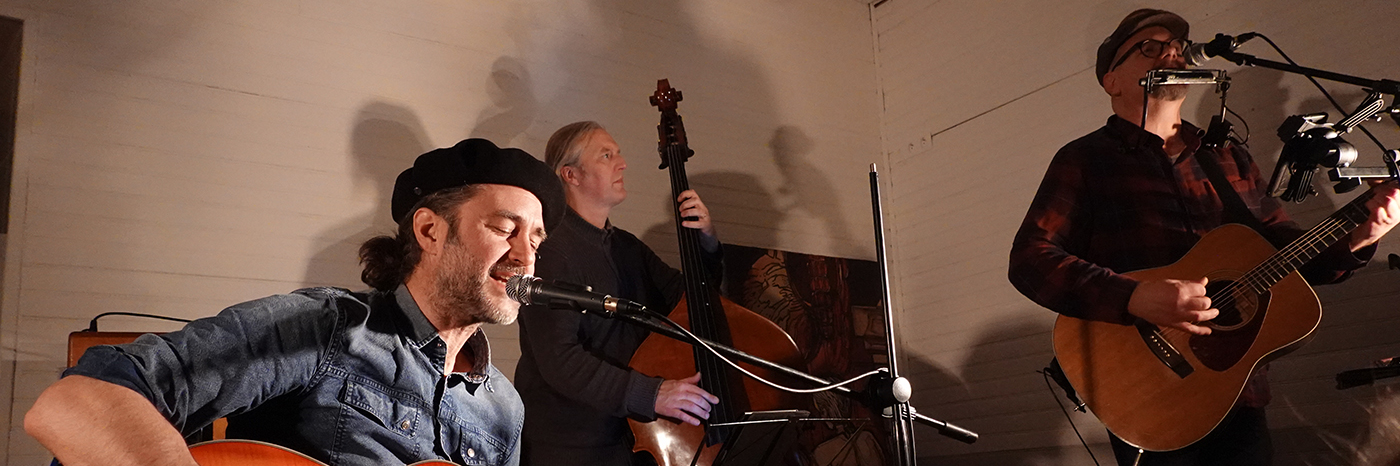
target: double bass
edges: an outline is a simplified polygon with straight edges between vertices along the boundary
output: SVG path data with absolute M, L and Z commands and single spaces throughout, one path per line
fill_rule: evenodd
M 662 417 L 651 422 L 628 421 L 635 437 L 634 452 L 649 452 L 660 466 L 712 465 L 725 442 L 731 440 L 735 430 L 710 425 L 739 421 L 746 412 L 807 407 L 805 397 L 778 390 L 746 377 L 706 350 L 662 335 L 652 334 L 638 348 L 628 365 L 641 373 L 670 380 L 687 378 L 697 372 L 701 374 L 700 387 L 719 398 L 719 403 L 713 406 L 708 420 L 698 427 Z M 662 159 L 660 168 L 669 170 L 677 233 L 685 285 L 684 298 L 669 315 L 670 319 L 689 329 L 696 336 L 733 347 L 764 359 L 799 369 L 805 368 L 804 359 L 790 336 L 768 319 L 718 295 L 716 283 L 709 283 L 702 259 L 703 251 L 698 230 L 684 227 L 675 200 L 689 187 L 684 164 L 691 155 L 682 121 L 676 110 L 682 95 L 663 78 L 649 101 L 661 111 L 658 150 Z M 771 380 L 786 380 L 776 373 L 740 363 L 747 370 Z

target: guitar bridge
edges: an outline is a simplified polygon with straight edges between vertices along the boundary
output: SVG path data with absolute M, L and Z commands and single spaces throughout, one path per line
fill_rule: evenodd
M 1156 326 L 1140 319 L 1134 324 L 1150 351 L 1164 364 L 1180 377 L 1184 378 L 1194 372 L 1194 368 L 1175 347 L 1163 337 Z

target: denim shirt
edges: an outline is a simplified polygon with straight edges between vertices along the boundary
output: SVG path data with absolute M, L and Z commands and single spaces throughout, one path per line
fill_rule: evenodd
M 131 388 L 144 396 L 186 436 L 222 417 L 229 417 L 228 437 L 260 440 L 285 446 L 332 465 L 397 465 L 442 458 L 464 465 L 518 465 L 524 407 L 514 387 L 491 362 L 485 334 L 478 331 L 461 351 L 474 362 L 472 370 L 444 375 L 446 345 L 403 286 L 394 291 L 354 293 L 338 288 L 312 288 L 235 305 L 213 317 L 196 320 L 179 331 L 162 335 L 144 335 L 131 344 L 93 347 L 64 376 L 79 374 Z

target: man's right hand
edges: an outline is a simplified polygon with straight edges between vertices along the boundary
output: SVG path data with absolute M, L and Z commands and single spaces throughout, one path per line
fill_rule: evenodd
M 1198 324 L 1215 318 L 1219 311 L 1211 307 L 1211 300 L 1206 295 L 1207 278 L 1196 280 L 1177 280 L 1173 279 L 1144 281 L 1138 284 L 1131 296 L 1128 305 L 1128 312 L 1158 326 L 1174 328 L 1198 335 L 1209 335 L 1212 329 Z
M 679 419 L 683 422 L 696 426 L 700 425 L 701 419 L 708 419 L 712 404 L 718 403 L 718 398 L 695 385 L 700 381 L 701 374 L 697 373 L 693 376 L 679 380 L 665 380 L 661 385 L 655 403 L 655 412 L 659 415 Z

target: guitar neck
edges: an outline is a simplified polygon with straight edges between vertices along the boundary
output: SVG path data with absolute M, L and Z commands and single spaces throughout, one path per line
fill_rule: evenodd
M 1319 254 L 1346 236 L 1369 217 L 1364 205 L 1372 197 L 1369 191 L 1359 196 L 1257 266 L 1242 277 L 1241 281 L 1249 284 L 1257 292 L 1262 293 L 1287 276 L 1309 262 Z

